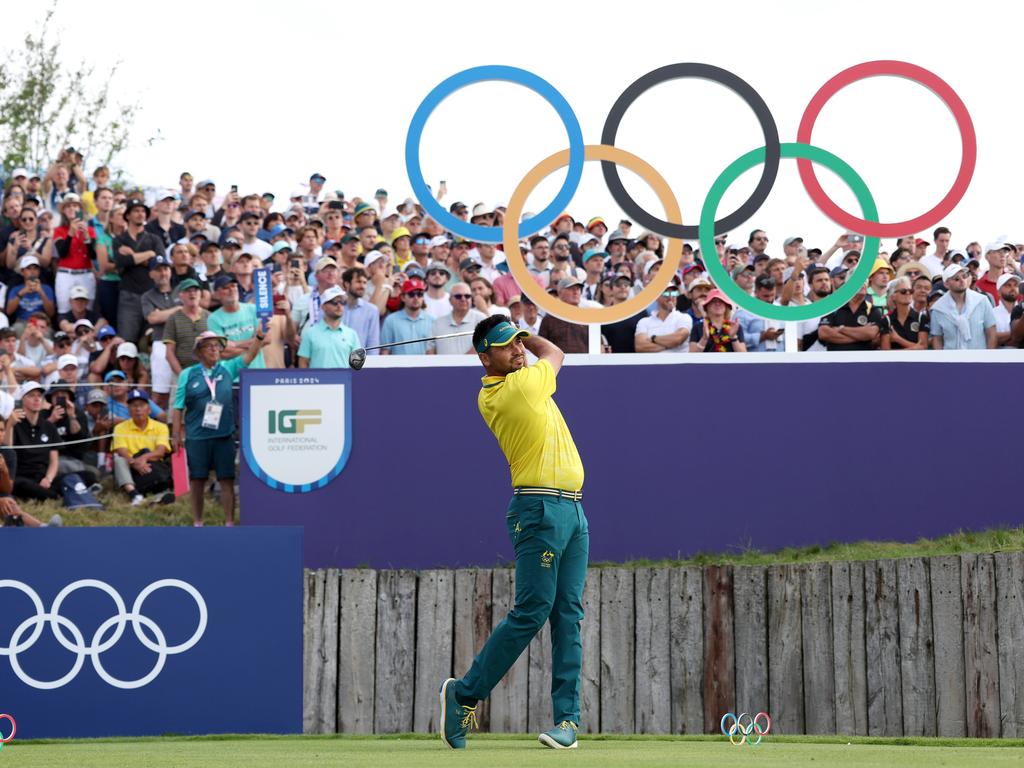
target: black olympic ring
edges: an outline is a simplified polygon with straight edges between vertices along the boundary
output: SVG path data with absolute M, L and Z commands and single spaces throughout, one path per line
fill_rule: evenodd
M 714 235 L 723 234 L 751 219 L 768 197 L 775 183 L 780 163 L 781 151 L 778 130 L 773 116 L 760 94 L 745 81 L 733 73 L 710 64 L 690 62 L 666 65 L 643 75 L 626 88 L 613 105 L 606 120 L 602 133 L 601 143 L 614 147 L 617 131 L 626 110 L 642 94 L 656 85 L 671 80 L 685 78 L 699 78 L 713 81 L 730 89 L 744 100 L 752 109 L 760 124 L 765 140 L 765 157 L 761 178 L 751 196 L 732 213 L 714 222 Z M 603 175 L 612 197 L 624 211 L 649 230 L 665 236 L 684 239 L 698 239 L 699 226 L 671 223 L 657 218 L 638 205 L 623 187 L 616 164 L 608 161 L 601 161 Z

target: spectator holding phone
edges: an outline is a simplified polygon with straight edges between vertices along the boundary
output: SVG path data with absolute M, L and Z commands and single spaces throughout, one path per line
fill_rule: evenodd
M 18 264 L 24 283 L 10 292 L 6 307 L 7 314 L 15 318 L 14 328 L 19 335 L 23 330 L 30 316 L 37 312 L 42 312 L 50 318 L 54 317 L 56 308 L 54 291 L 50 286 L 42 284 L 40 277 L 41 271 L 39 256 L 32 251 L 22 256 Z
M 97 260 L 97 243 L 96 230 L 85 221 L 81 200 L 77 194 L 70 193 L 65 195 L 60 204 L 61 224 L 54 230 L 53 239 L 49 245 L 58 259 L 54 286 L 56 295 L 57 312 L 63 314 L 70 311 L 70 292 L 73 287 L 81 287 L 85 289 L 90 308 L 96 295 L 96 281 L 93 265 Z
M 55 428 L 43 415 L 44 402 L 42 385 L 35 381 L 28 381 L 22 387 L 20 393 L 20 406 L 15 408 L 10 417 L 5 435 L 5 444 L 24 448 L 19 450 L 13 492 L 17 498 L 39 500 L 58 499 L 62 496 L 54 486 L 59 470 L 59 457 L 57 448 L 60 438 Z
M 153 286 L 148 267 L 150 260 L 159 253 L 165 253 L 162 240 L 150 232 L 145 231 L 145 225 L 149 217 L 150 209 L 141 200 L 132 200 L 127 203 L 125 214 L 127 230 L 115 238 L 113 244 L 116 265 L 121 278 L 119 292 L 117 325 L 124 341 L 137 342 L 144 325 L 144 317 L 140 297 Z
M 13 274 L 20 258 L 31 250 L 39 256 L 45 252 L 50 238 L 39 228 L 38 212 L 34 208 L 22 207 L 16 221 L 17 227 L 10 234 L 6 243 L 4 268 Z M 6 286 L 4 286 L 4 293 L 0 293 L 0 302 L 6 303 Z M 5 277 L 6 283 L 10 277 Z

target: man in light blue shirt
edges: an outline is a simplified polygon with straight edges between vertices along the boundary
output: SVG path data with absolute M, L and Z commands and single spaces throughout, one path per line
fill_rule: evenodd
M 743 308 L 736 312 L 736 318 L 740 323 L 747 346 L 748 351 L 767 352 L 777 352 L 784 351 L 784 344 L 781 340 L 784 326 L 781 322 L 764 319 Z M 762 274 L 757 277 L 755 283 L 755 297 L 770 304 L 775 304 L 777 286 L 775 281 L 770 275 Z
M 298 367 L 303 368 L 349 368 L 349 354 L 360 346 L 360 341 L 354 330 L 342 323 L 342 315 L 344 311 L 345 293 L 340 287 L 334 286 L 327 289 L 321 296 L 322 319 L 316 324 L 303 332 L 298 353 Z
M 966 266 L 953 263 L 943 270 L 943 279 L 948 292 L 935 302 L 930 311 L 930 329 L 932 348 L 937 349 L 994 349 L 996 345 L 996 320 L 992 305 L 987 295 L 967 289 L 968 273 Z
M 342 285 L 347 296 L 343 319 L 344 324 L 356 332 L 360 344 L 363 348 L 377 346 L 380 342 L 380 313 L 378 307 L 364 298 L 368 282 L 368 275 L 362 267 L 353 267 L 345 271 L 342 276 Z M 368 350 L 367 354 L 378 354 L 379 350 Z
M 416 277 L 405 280 L 402 286 L 401 293 L 403 309 L 386 317 L 381 330 L 380 337 L 381 344 L 389 344 L 416 339 L 425 339 L 431 335 L 433 320 L 424 310 L 425 283 Z M 428 354 L 427 341 L 380 350 L 381 355 L 396 354 L 401 355 Z
M 256 340 L 256 335 L 259 324 L 254 304 L 240 302 L 238 282 L 230 275 L 220 275 L 214 282 L 214 291 L 222 307 L 209 315 L 207 323 L 208 329 L 228 340 L 228 344 L 221 354 L 221 359 L 229 359 L 242 355 L 253 345 L 262 347 L 262 343 Z M 265 367 L 261 348 L 249 368 L 260 369 Z

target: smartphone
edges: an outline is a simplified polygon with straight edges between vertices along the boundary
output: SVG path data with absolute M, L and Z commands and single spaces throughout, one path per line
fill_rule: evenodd
M 302 263 L 300 259 L 292 259 L 290 262 L 290 267 L 296 269 L 302 269 Z
M 233 184 L 230 188 L 231 193 L 236 194 L 238 193 L 238 186 L 237 184 Z
M 22 407 L 22 400 L 21 398 L 17 398 L 14 404 L 14 408 L 15 410 L 23 408 Z
M 79 209 L 76 215 L 76 218 L 80 221 L 84 219 L 84 211 L 80 209 Z
M 847 235 L 848 241 L 852 244 L 859 244 L 863 243 L 864 239 L 863 235 L 851 233 Z

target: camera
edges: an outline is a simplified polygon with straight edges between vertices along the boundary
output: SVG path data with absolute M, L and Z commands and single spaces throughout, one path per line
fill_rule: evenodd
M 21 515 L 4 515 L 3 527 L 24 527 L 24 521 Z

